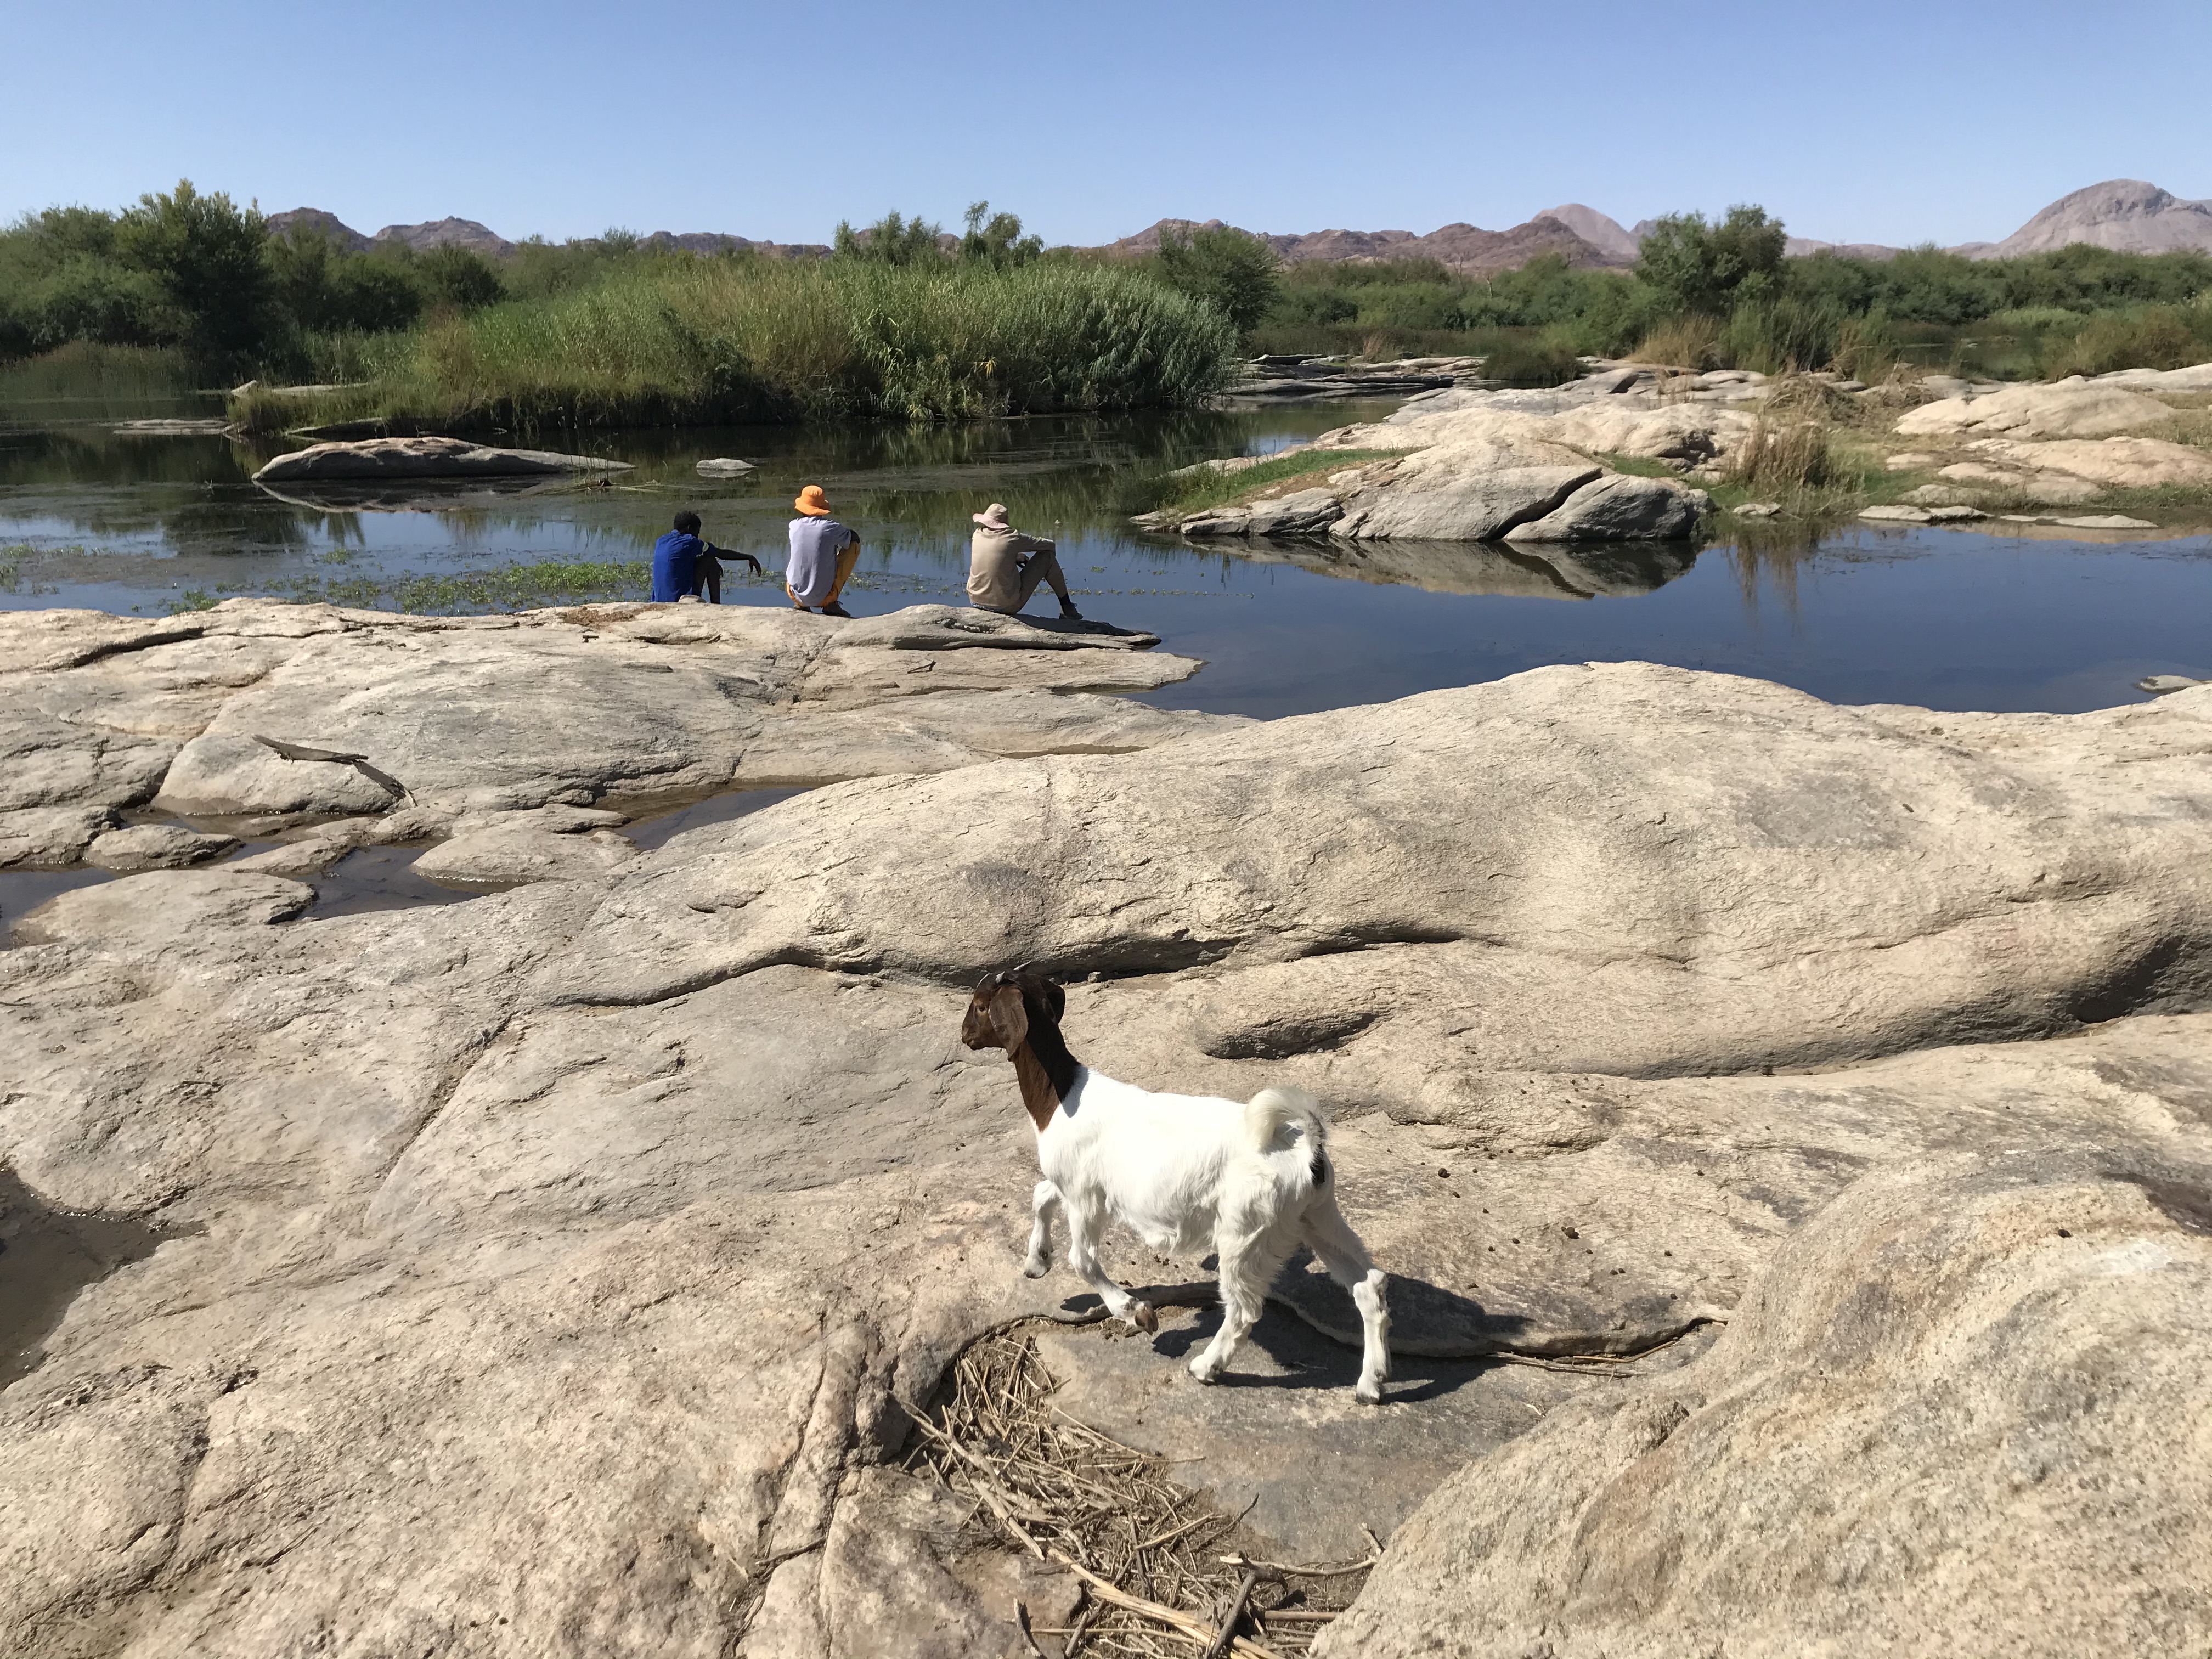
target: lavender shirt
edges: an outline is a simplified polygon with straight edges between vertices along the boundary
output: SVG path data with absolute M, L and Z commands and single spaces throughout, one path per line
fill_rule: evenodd
M 786 571 L 787 584 L 793 595 L 802 604 L 816 607 L 826 602 L 835 580 L 837 554 L 857 539 L 856 533 L 831 518 L 800 516 L 791 522 L 788 531 L 788 556 Z

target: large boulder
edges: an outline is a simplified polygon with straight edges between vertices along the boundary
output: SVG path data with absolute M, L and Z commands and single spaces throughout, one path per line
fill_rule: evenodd
M 1694 534 L 1709 499 L 1704 491 L 1691 489 L 1672 480 L 1609 473 L 1581 487 L 1546 516 L 1516 526 L 1506 532 L 1507 540 L 1538 542 L 1607 542 L 1684 539 Z
M 398 478 L 437 479 L 541 476 L 631 470 L 632 463 L 554 452 L 501 448 L 450 437 L 386 437 L 321 443 L 271 459 L 252 475 L 256 483 L 372 482 Z
M 1351 495 L 1329 532 L 1347 539 L 1489 539 L 1554 510 L 1577 489 L 1602 475 L 1602 467 L 1563 452 L 1555 457 L 1539 454 L 1533 464 L 1524 452 L 1484 443 L 1417 450 L 1389 473 Z
M 2046 1655 L 2197 1652 L 2212 1639 L 2212 1582 L 2193 1566 L 2212 1553 L 2212 1163 L 2176 1164 L 2130 1146 L 2103 1155 L 1963 1159 L 1860 1181 L 1787 1245 L 1705 1361 L 1663 1380 L 1578 1401 L 1444 1484 L 1403 1530 L 1352 1612 L 1318 1640 L 1322 1656 L 1654 1656 L 1969 1652 Z
M 2119 386 L 2090 383 L 2077 376 L 2055 383 L 2015 386 L 1984 396 L 1949 398 L 1914 409 L 1899 419 L 1895 430 L 1906 435 L 2082 439 L 2169 429 L 2177 419 L 2174 410 L 2154 398 Z

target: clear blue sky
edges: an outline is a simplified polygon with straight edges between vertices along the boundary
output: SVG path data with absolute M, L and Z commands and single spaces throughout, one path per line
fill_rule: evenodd
M 0 216 L 70 201 L 112 207 L 184 176 L 271 210 L 319 205 L 361 229 L 457 214 L 510 236 L 590 234 L 611 225 L 822 241 L 841 216 L 860 222 L 894 208 L 953 222 L 975 197 L 1017 210 L 1050 241 L 1101 242 L 1167 216 L 1222 217 L 1255 229 L 1505 228 L 1561 201 L 1583 201 L 1619 218 L 1757 201 L 1808 236 L 1899 243 L 1999 239 L 2059 194 L 2109 177 L 2147 178 L 2186 198 L 2212 198 L 2212 3 L 2201 0 L 2030 0 L 2026 3 L 1570 3 L 1453 4 L 1396 0 L 884 4 L 370 3 L 49 4 L 9 0 L 0 51 Z

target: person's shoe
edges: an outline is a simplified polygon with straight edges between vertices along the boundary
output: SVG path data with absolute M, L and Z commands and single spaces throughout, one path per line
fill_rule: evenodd
M 821 606 L 821 614 L 827 616 L 848 619 L 851 619 L 851 614 L 839 601 L 832 600 Z
M 1061 620 L 1079 621 L 1083 619 L 1081 614 L 1075 605 L 1072 599 L 1064 599 L 1060 601 L 1060 613 Z

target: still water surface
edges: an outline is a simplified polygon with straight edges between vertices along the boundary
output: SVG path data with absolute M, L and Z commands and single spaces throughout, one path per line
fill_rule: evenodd
M 1455 686 L 1551 663 L 1634 658 L 1771 678 L 1836 702 L 2069 712 L 2137 700 L 2131 683 L 2148 672 L 2212 673 L 2212 539 L 2024 540 L 2022 533 L 1860 528 L 1603 554 L 1441 544 L 1349 550 L 1321 544 L 1204 546 L 1135 531 L 1126 522 L 1144 478 L 1207 456 L 1264 453 L 1389 405 L 1007 422 L 958 428 L 640 431 L 592 435 L 582 447 L 638 464 L 610 488 L 556 483 L 369 497 L 280 497 L 249 482 L 262 455 L 216 436 L 122 436 L 112 398 L 95 409 L 0 408 L 0 607 L 85 606 L 149 616 L 236 594 L 265 593 L 424 608 L 497 609 L 520 601 L 512 573 L 537 565 L 635 566 L 679 506 L 696 507 L 713 541 L 756 552 L 776 570 L 793 494 L 817 482 L 865 543 L 855 613 L 960 599 L 970 513 L 1001 499 L 1024 529 L 1056 537 L 1085 615 L 1160 633 L 1168 648 L 1207 659 L 1205 672 L 1148 701 L 1269 717 Z M 693 463 L 716 455 L 754 460 L 760 471 L 739 480 L 702 480 Z M 781 605 L 780 582 L 737 577 L 724 590 L 732 603 Z M 574 596 L 570 570 L 538 603 Z M 635 592 L 611 568 L 601 597 Z M 149 414 L 194 413 L 172 401 Z

